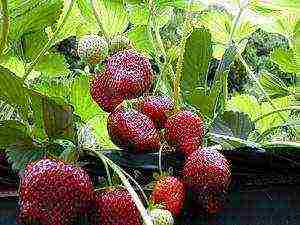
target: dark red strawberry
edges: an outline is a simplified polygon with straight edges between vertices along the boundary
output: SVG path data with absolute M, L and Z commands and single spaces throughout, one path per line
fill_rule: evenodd
M 174 105 L 172 101 L 169 97 L 165 96 L 148 96 L 143 99 L 138 106 L 140 111 L 141 111 L 146 115 L 150 117 L 154 122 L 157 128 L 163 128 L 164 125 L 167 119 L 168 113 L 169 113 L 174 109 Z
M 175 177 L 171 176 L 164 176 L 159 179 L 156 183 L 150 198 L 151 201 L 156 204 L 161 204 L 175 216 L 179 216 L 181 209 L 182 209 L 185 198 L 185 189 L 184 185 L 180 180 Z
M 123 107 L 118 107 L 109 115 L 107 124 L 108 132 L 110 136 L 112 141 L 118 146 L 126 150 L 132 151 L 138 153 L 143 153 L 146 151 L 158 151 L 160 148 L 160 138 L 159 133 L 155 126 L 153 122 L 149 117 L 142 113 L 136 110 L 132 109 L 126 109 Z
M 215 213 L 219 211 L 223 208 L 225 202 L 227 190 L 231 180 L 230 164 L 223 155 L 216 150 L 210 149 L 200 149 L 193 152 L 186 160 L 184 164 L 183 171 L 183 178 L 187 186 L 192 193 L 192 198 L 194 201 L 194 203 L 203 208 L 206 212 L 211 213 Z
M 142 225 L 142 220 L 139 212 L 131 196 L 127 190 L 123 188 L 118 188 L 110 187 L 97 192 L 96 195 L 96 199 L 98 212 L 101 219 L 101 225 Z
M 204 134 L 204 126 L 202 118 L 196 115 L 189 111 L 185 110 L 184 111 L 180 111 L 175 114 L 169 118 L 165 124 L 165 138 L 171 146 L 175 146 L 182 152 L 187 156 L 200 147 L 202 143 Z
M 97 75 L 91 84 L 91 94 L 93 99 L 106 111 L 110 112 L 121 102 L 126 99 L 130 99 L 137 98 L 150 89 L 154 76 L 149 59 L 138 53 L 132 50 L 125 50 L 116 53 L 109 58 L 106 63 L 106 67 L 103 74 Z
M 20 224 L 30 225 L 37 223 L 44 225 L 65 225 L 72 224 L 77 217 L 90 217 L 90 213 L 94 207 L 94 195 L 92 183 L 87 173 L 79 167 L 67 164 L 61 161 L 47 159 L 43 159 L 28 165 L 22 177 L 19 192 L 19 199 L 20 209 L 18 219 Z

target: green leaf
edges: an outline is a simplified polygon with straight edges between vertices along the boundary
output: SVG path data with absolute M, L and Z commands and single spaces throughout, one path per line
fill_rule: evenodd
M 211 57 L 212 53 L 211 34 L 207 29 L 203 28 L 199 28 L 194 30 L 188 38 L 186 42 L 184 55 L 184 59 L 182 73 L 181 87 L 183 91 L 193 89 L 197 87 L 202 87 L 205 91 L 206 85 L 207 75 L 209 64 Z
M 43 113 L 42 106 L 42 101 L 43 97 L 41 94 L 32 91 L 31 96 L 32 107 L 33 115 L 33 123 L 32 132 L 35 139 L 41 142 L 44 142 L 48 137 L 45 129 Z
M 98 114 L 103 114 L 104 112 L 92 99 L 90 93 L 89 77 L 88 77 L 84 75 L 78 75 L 73 81 L 71 85 L 70 94 L 70 102 L 74 107 L 76 113 L 80 116 L 82 120 L 87 121 L 89 120 Z
M 233 110 L 231 111 L 236 111 L 243 112 L 249 115 L 251 120 L 255 120 L 257 118 L 274 110 L 272 106 L 267 102 L 259 103 L 255 97 L 248 95 L 238 95 L 232 98 L 227 102 L 226 109 L 228 111 Z M 263 132 L 273 127 L 280 126 L 283 122 L 280 116 L 275 113 L 256 122 L 256 127 L 259 132 Z M 286 97 L 273 99 L 272 101 L 275 106 L 279 109 L 288 107 L 290 105 L 294 102 L 293 98 L 289 96 Z M 281 112 L 285 119 L 288 119 L 289 112 Z
M 211 35 L 207 29 L 203 28 L 196 28 L 188 38 L 186 42 L 185 48 L 181 82 L 181 90 L 183 98 L 190 104 L 194 106 L 201 111 L 202 114 L 211 118 L 213 114 L 213 99 L 209 97 L 206 89 L 207 85 L 206 84 L 208 68 L 212 53 Z
M 23 84 L 21 78 L 17 77 L 17 76 L 7 69 L 1 66 L 0 67 L 0 100 L 1 100 L 9 104 L 13 107 L 17 109 L 23 119 L 27 120 L 29 118 L 30 106 L 30 99 L 26 88 L 23 87 Z
M 107 124 L 108 114 L 106 113 L 105 113 L 96 116 L 90 120 L 87 124 L 88 126 L 92 128 L 94 134 L 100 146 L 101 146 L 108 149 L 112 148 L 113 149 L 117 148 L 112 142 L 108 133 L 107 128 Z
M 111 36 L 124 32 L 128 25 L 128 16 L 127 14 L 122 0 L 109 1 L 103 0 L 98 0 L 97 3 L 96 8 L 97 12 L 100 12 L 100 18 L 103 28 L 108 35 Z
M 264 71 L 260 74 L 259 79 L 261 84 L 271 98 L 283 97 L 288 95 L 291 94 L 290 91 L 284 82 L 278 77 L 272 74 L 267 72 L 268 71 Z
M 128 32 L 128 36 L 131 42 L 137 50 L 146 54 L 149 56 L 156 51 L 155 50 L 152 34 L 149 31 L 148 27 L 146 26 L 138 26 L 136 27 L 135 27 Z
M 90 0 L 79 0 L 81 1 L 77 1 L 76 0 L 77 4 L 74 4 L 68 18 L 63 27 L 57 36 L 55 40 L 55 44 L 71 36 L 81 36 L 92 33 L 97 34 L 99 31 L 99 27 L 94 16 L 93 17 L 90 4 Z M 63 18 L 63 14 L 60 19 L 61 21 Z M 65 8 L 68 6 L 66 3 Z
M 64 0 L 33 0 L 29 1 L 17 0 L 10 0 L 8 3 L 9 13 L 11 20 L 11 24 L 10 28 L 9 39 L 13 40 L 17 40 L 25 34 L 28 33 L 42 30 L 49 26 L 51 26 L 57 22 L 60 16 L 64 4 Z
M 73 117 L 73 107 L 67 104 L 61 103 L 57 103 L 57 100 L 55 100 L 47 98 L 43 98 L 42 104 L 44 123 L 46 132 L 48 136 L 48 137 L 56 139 L 59 138 L 63 138 L 71 140 L 73 140 L 74 136 Z
M 271 59 L 280 66 L 280 69 L 286 72 L 293 73 L 300 73 L 300 62 L 297 61 L 296 58 L 295 54 L 292 49 L 286 49 L 276 48 L 271 54 Z
M 48 76 L 61 76 L 69 74 L 70 72 L 68 68 L 68 66 L 63 55 L 58 54 L 60 53 L 48 52 L 42 57 L 41 58 L 39 63 L 35 66 L 35 70 L 37 70 L 47 75 Z
M 274 10 L 286 10 L 295 11 L 299 11 L 300 7 L 300 2 L 297 0 L 273 0 L 271 1 L 254 1 L 254 5 L 258 7 L 261 7 L 265 9 Z
M 155 18 L 157 22 L 157 26 L 160 28 L 164 27 L 170 20 L 173 14 L 173 7 L 167 6 L 165 7 L 161 7 L 163 8 L 158 9 L 157 16 Z
M 220 116 L 215 119 L 212 126 L 212 130 L 213 132 L 218 134 L 227 135 L 238 138 L 246 140 L 251 132 L 255 129 L 255 125 L 250 119 L 249 115 L 248 115 L 244 113 L 231 111 L 227 111 L 222 115 Z
M 12 165 L 12 169 L 16 171 L 22 172 L 26 167 L 28 164 L 32 162 L 40 159 L 44 157 L 45 152 L 44 151 L 41 147 L 37 146 L 32 143 L 19 143 L 10 146 L 6 149 L 6 153 L 8 156 L 8 160 Z
M 44 55 L 40 57 L 38 62 L 37 65 L 35 65 L 34 69 L 43 73 L 47 74 L 47 76 L 50 76 L 65 75 L 69 73 L 68 67 L 65 61 L 64 56 L 59 54 L 55 52 L 49 51 Z M 43 31 L 37 31 L 39 32 L 34 32 L 27 34 L 23 36 L 23 51 L 25 55 L 26 59 L 25 61 L 28 63 L 32 61 L 36 58 L 38 53 L 43 49 L 48 40 L 47 34 Z
M 199 19 L 199 26 L 201 27 L 203 26 L 209 29 L 209 31 L 213 34 L 212 37 L 212 42 L 217 43 L 224 43 L 222 44 L 228 43 L 230 31 L 231 29 L 231 23 L 232 19 L 230 15 L 228 13 L 219 11 L 208 11 L 203 13 L 203 14 Z
M 40 130 L 44 129 L 48 137 L 52 139 L 57 139 L 62 138 L 70 140 L 74 140 L 74 117 L 73 113 L 74 109 L 71 105 L 65 103 L 62 99 L 58 98 L 50 98 L 44 95 L 40 95 L 37 93 L 32 93 L 34 101 L 32 103 L 35 111 L 34 116 L 35 121 L 40 125 L 36 128 Z
M 6 121 L 0 121 L 0 149 L 4 149 L 15 143 L 31 143 L 32 141 L 29 128 L 27 126 L 20 122 L 15 120 L 8 120 Z
M 129 15 L 130 21 L 131 22 L 136 26 L 143 25 L 147 25 L 150 14 L 148 7 L 146 5 L 142 4 L 143 5 L 137 5 L 133 6 L 131 10 L 130 11 Z
M 186 6 L 186 1 L 184 0 L 155 0 L 155 2 L 157 6 L 158 7 L 171 6 L 182 9 Z

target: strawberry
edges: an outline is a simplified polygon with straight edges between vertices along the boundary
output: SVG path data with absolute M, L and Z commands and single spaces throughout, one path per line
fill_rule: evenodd
M 142 225 L 142 220 L 139 212 L 131 196 L 127 190 L 123 188 L 110 187 L 97 192 L 96 191 L 96 196 L 97 208 L 99 215 L 101 219 L 101 225 Z
M 114 89 L 109 87 L 109 78 L 104 74 L 100 74 L 96 76 L 95 76 L 91 83 L 90 87 L 90 92 L 93 99 L 104 111 L 109 112 L 113 111 L 119 104 L 123 102 L 124 99 L 114 91 Z
M 132 50 L 124 50 L 117 53 L 113 55 L 107 60 L 106 67 L 106 75 L 110 78 L 110 82 L 109 87 L 114 89 L 118 95 L 120 95 L 125 99 L 131 99 L 136 98 L 140 96 L 145 92 L 149 90 L 151 85 L 154 78 L 153 72 L 151 66 L 149 59 L 138 53 Z
M 148 96 L 143 99 L 138 106 L 140 111 L 141 111 L 146 115 L 150 117 L 154 122 L 157 128 L 163 128 L 164 125 L 167 120 L 168 113 L 169 113 L 174 109 L 174 105 L 170 98 L 166 96 Z
M 222 209 L 224 205 L 225 198 L 229 184 L 231 179 L 230 164 L 223 155 L 216 150 L 210 149 L 200 149 L 193 152 L 186 160 L 184 164 L 183 171 L 183 178 L 187 186 L 192 192 L 192 198 L 194 202 L 203 208 L 206 212 L 211 213 L 215 213 Z
M 185 110 L 184 111 L 180 111 L 175 114 L 169 118 L 165 124 L 165 138 L 171 146 L 175 146 L 182 152 L 187 156 L 200 147 L 202 143 L 204 134 L 204 126 L 202 118 L 189 111 Z
M 78 167 L 57 160 L 43 159 L 28 165 L 22 177 L 19 192 L 19 197 L 20 209 L 18 217 L 19 223 L 29 225 L 33 224 L 34 222 L 44 225 L 68 225 L 73 223 L 77 216 L 86 216 L 90 217 L 89 214 L 94 207 L 94 195 L 92 183 L 88 175 L 85 171 Z
M 108 55 L 108 49 L 109 51 L 107 40 L 106 42 L 105 38 L 100 36 L 91 34 L 92 35 L 87 35 L 81 38 L 78 43 L 78 54 L 81 59 L 91 64 L 95 64 L 99 63 L 105 59 Z
M 109 115 L 107 124 L 108 132 L 110 136 L 112 141 L 118 146 L 127 150 L 132 151 L 136 153 L 142 153 L 146 151 L 154 151 L 160 149 L 160 137 L 158 132 L 152 120 L 148 117 L 142 113 L 136 110 L 132 109 L 126 109 L 121 106 L 116 109 Z
M 120 104 L 123 100 L 137 98 L 150 89 L 154 77 L 149 59 L 146 58 L 142 55 L 137 53 L 132 50 L 125 50 L 117 53 L 113 55 L 107 60 L 106 65 L 105 71 L 101 74 L 96 75 L 94 79 L 91 83 L 91 95 L 95 102 L 106 111 L 110 112 Z
M 185 189 L 184 185 L 180 180 L 175 177 L 171 176 L 163 176 L 157 181 L 150 197 L 150 201 L 154 203 L 155 204 L 161 204 L 175 216 L 179 216 L 181 209 L 182 209 L 185 198 Z
M 152 218 L 153 222 L 154 225 L 172 225 L 174 224 L 174 220 L 171 212 L 167 210 L 161 209 L 151 209 L 149 213 Z
M 110 40 L 110 51 L 111 53 L 115 53 L 117 52 L 125 49 L 128 48 L 130 43 L 128 38 L 126 36 L 122 35 L 117 35 L 113 37 Z

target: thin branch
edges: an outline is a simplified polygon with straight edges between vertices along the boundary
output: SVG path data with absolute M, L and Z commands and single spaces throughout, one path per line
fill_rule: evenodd
M 39 58 L 47 52 L 50 48 L 53 43 L 53 42 L 63 27 L 66 21 L 69 16 L 75 2 L 75 0 L 72 0 L 69 5 L 67 11 L 62 20 L 53 34 L 48 41 L 44 47 L 33 61 L 29 63 L 28 67 L 26 69 L 25 73 L 23 77 L 23 82 L 25 81 L 33 69 L 34 67 L 38 62 Z
M 2 10 L 3 16 L 2 33 L 0 39 L 0 57 L 2 54 L 4 49 L 5 49 L 7 42 L 9 32 L 10 24 L 8 8 L 7 0 L 1 0 Z

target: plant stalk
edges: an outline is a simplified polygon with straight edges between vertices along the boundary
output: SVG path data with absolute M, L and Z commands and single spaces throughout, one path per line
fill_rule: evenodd
M 72 0 L 69 5 L 66 13 L 63 18 L 61 23 L 60 23 L 55 31 L 48 41 L 44 47 L 39 53 L 35 59 L 31 62 L 29 64 L 25 71 L 25 73 L 22 79 L 23 81 L 24 83 L 33 69 L 34 67 L 38 62 L 39 58 L 43 55 L 50 49 L 52 44 L 56 37 L 59 33 L 63 27 L 66 21 L 69 16 L 75 2 L 75 0 Z
M 3 16 L 2 33 L 0 39 L 0 56 L 1 56 L 6 46 L 9 32 L 10 26 L 10 22 L 8 8 L 7 0 L 1 0 L 2 10 Z

